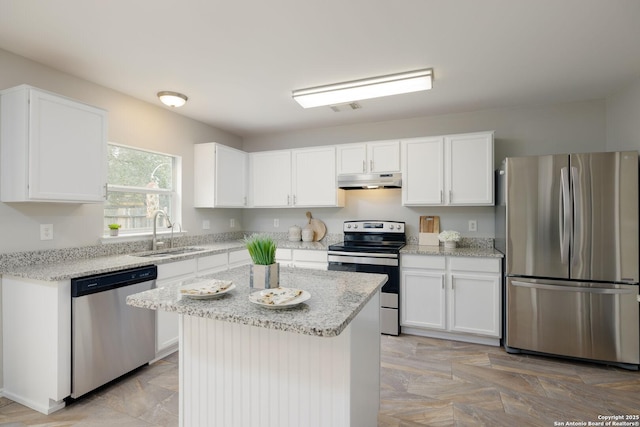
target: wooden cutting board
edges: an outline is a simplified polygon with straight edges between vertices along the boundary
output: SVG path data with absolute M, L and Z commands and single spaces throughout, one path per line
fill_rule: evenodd
M 309 225 L 314 231 L 314 241 L 320 241 L 326 234 L 326 225 L 321 220 L 313 218 L 311 212 L 306 212 L 306 215 L 309 221 Z
M 439 216 L 420 216 L 420 225 L 419 232 L 422 233 L 436 233 L 436 234 L 440 233 Z

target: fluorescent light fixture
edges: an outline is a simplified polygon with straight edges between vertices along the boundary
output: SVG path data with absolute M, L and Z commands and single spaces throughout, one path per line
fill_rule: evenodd
M 292 92 L 293 98 L 304 108 L 343 104 L 361 100 L 432 89 L 433 69 L 423 69 L 414 71 L 383 76 L 298 90 Z
M 185 95 L 177 92 L 167 91 L 162 91 L 157 93 L 158 97 L 162 103 L 170 107 L 180 107 L 184 105 L 189 98 Z

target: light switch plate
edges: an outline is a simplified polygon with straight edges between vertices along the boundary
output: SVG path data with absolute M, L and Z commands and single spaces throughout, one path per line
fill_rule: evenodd
M 475 220 L 469 220 L 468 225 L 468 231 L 477 231 L 477 221 Z

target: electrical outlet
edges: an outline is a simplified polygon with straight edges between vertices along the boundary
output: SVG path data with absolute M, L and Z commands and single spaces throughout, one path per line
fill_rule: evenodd
M 40 239 L 43 240 L 53 240 L 53 225 L 51 224 L 41 224 L 40 227 Z
M 471 231 L 477 231 L 477 221 L 475 220 L 469 220 L 468 223 L 468 230 Z
M 232 218 L 230 220 L 230 228 L 234 228 L 235 226 L 235 220 L 236 219 Z
M 202 229 L 208 230 L 209 228 L 210 230 L 210 221 L 208 220 L 203 220 L 202 225 Z
M 279 219 L 275 218 L 277 219 L 274 219 L 274 224 L 273 222 L 274 228 L 278 228 L 279 226 Z

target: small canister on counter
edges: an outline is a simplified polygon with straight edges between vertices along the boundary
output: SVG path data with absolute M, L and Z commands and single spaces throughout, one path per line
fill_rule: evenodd
M 288 240 L 296 242 L 301 240 L 302 236 L 301 235 L 302 231 L 300 227 L 296 225 L 294 225 L 289 228 Z
M 314 230 L 310 227 L 305 227 L 302 231 L 302 240 L 305 242 L 310 242 L 314 241 Z

